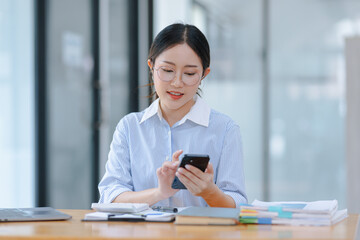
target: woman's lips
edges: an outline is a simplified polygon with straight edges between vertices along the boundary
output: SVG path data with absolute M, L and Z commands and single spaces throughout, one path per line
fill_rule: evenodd
M 179 92 L 171 91 L 167 91 L 167 93 L 172 99 L 177 100 L 181 98 L 184 94 Z

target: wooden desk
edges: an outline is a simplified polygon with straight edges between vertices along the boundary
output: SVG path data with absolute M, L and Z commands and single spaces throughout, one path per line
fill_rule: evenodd
M 63 221 L 4 223 L 0 223 L 0 239 L 61 239 L 65 240 L 72 239 L 141 239 L 239 239 L 272 239 L 276 238 L 295 239 L 354 239 L 359 219 L 359 215 L 351 215 L 345 220 L 331 227 L 299 227 L 260 225 L 217 226 L 181 226 L 170 223 L 149 223 L 139 222 L 135 223 L 125 222 L 81 222 L 81 220 L 89 210 L 60 210 L 73 216 L 72 220 L 67 221 Z

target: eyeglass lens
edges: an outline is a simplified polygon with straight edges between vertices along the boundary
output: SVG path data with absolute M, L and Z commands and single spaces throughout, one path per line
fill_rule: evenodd
M 154 69 L 157 71 L 158 75 L 159 78 L 163 81 L 171 81 L 176 78 L 176 73 L 174 69 L 163 67 L 159 67 L 158 69 Z M 194 85 L 200 80 L 200 76 L 196 71 L 192 70 L 188 70 L 183 73 L 181 77 L 183 78 L 181 80 L 187 85 Z

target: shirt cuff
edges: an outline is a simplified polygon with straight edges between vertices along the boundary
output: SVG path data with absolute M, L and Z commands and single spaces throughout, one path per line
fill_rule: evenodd
M 111 189 L 109 189 L 105 191 L 104 192 L 100 197 L 99 203 L 110 203 L 119 195 L 124 192 L 131 191 L 130 189 L 126 188 L 118 188 L 114 187 Z
M 225 191 L 223 192 L 233 198 L 234 201 L 236 205 L 236 207 L 240 207 L 241 204 L 246 204 L 248 203 L 247 198 L 240 194 L 240 193 L 228 191 Z

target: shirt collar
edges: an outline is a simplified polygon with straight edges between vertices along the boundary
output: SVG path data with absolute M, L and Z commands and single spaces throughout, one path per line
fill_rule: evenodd
M 182 124 L 187 120 L 189 120 L 205 127 L 208 127 L 209 123 L 210 113 L 211 109 L 210 108 L 203 99 L 197 96 L 194 97 L 195 103 L 187 114 L 179 121 L 177 125 L 181 125 Z M 161 111 L 159 105 L 159 98 L 158 98 L 146 109 L 144 114 L 140 122 L 140 124 L 156 114 L 157 114 L 160 120 L 162 120 L 163 119 Z
M 161 109 L 160 111 L 159 102 L 159 98 L 157 98 L 146 110 L 145 108 L 145 112 L 140 122 L 140 124 L 142 123 L 153 116 L 157 113 L 161 121 L 163 119 Z
M 205 127 L 208 127 L 209 123 L 210 113 L 210 108 L 203 99 L 198 96 L 195 96 L 195 103 L 187 114 L 179 121 L 179 125 L 183 124 L 186 120 L 189 120 Z

